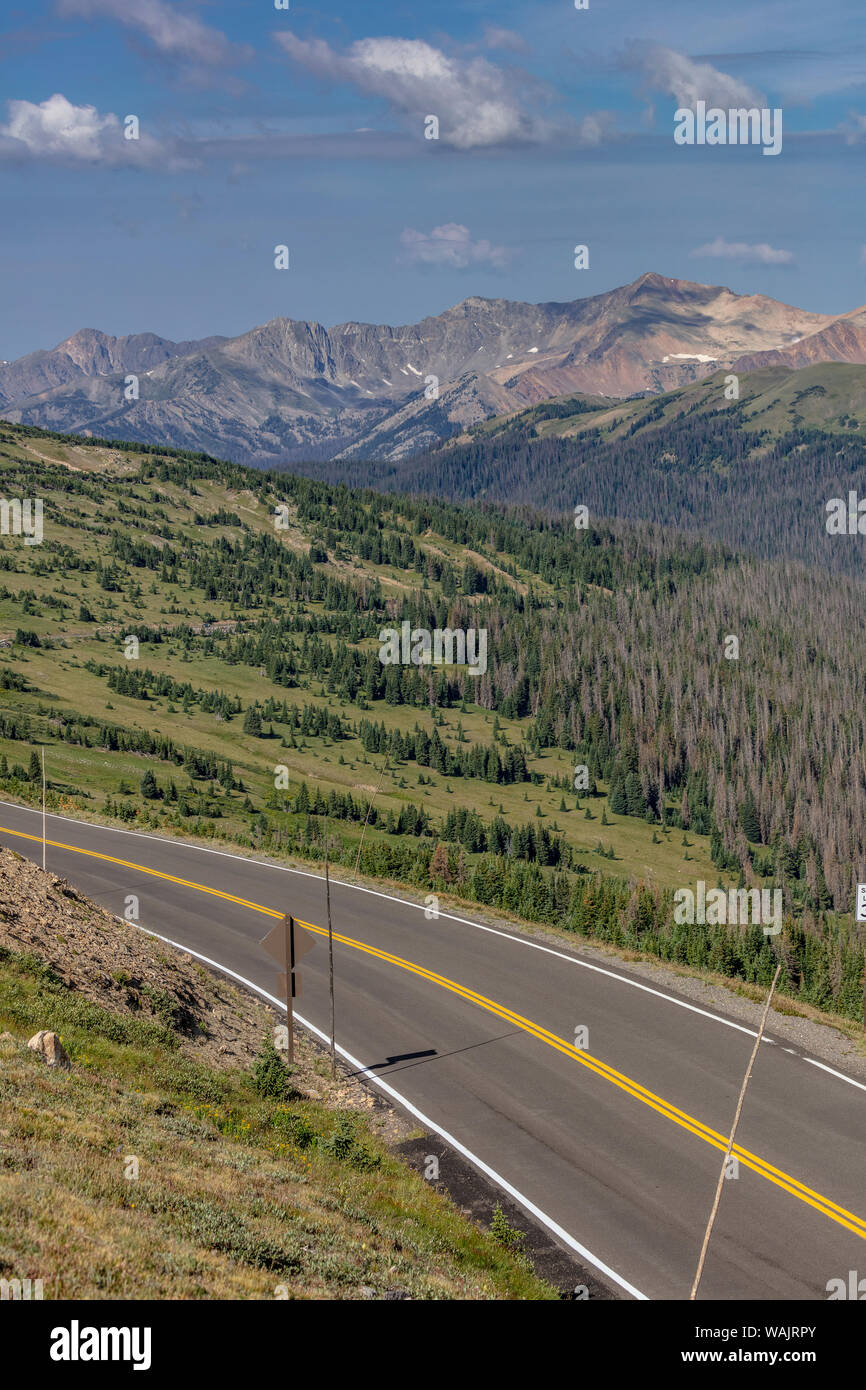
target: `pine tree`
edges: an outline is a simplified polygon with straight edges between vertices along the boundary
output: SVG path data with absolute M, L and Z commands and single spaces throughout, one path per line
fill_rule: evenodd
M 430 861 L 430 877 L 432 881 L 441 879 L 448 883 L 451 879 L 447 846 L 441 843 L 437 843 Z
M 262 725 L 260 712 L 256 706 L 252 705 L 247 708 L 243 724 L 243 732 L 254 737 L 262 737 Z
M 622 780 L 616 780 L 613 784 L 611 788 L 609 800 L 612 813 L 619 815 L 624 815 L 628 814 L 628 803 L 626 794 L 625 785 Z
M 140 784 L 140 794 L 146 799 L 151 800 L 158 799 L 160 795 L 159 789 L 152 769 L 147 769 L 141 779 Z
M 740 809 L 739 814 L 740 823 L 747 840 L 751 842 L 761 842 L 761 829 L 754 798 L 750 789 L 748 789 Z

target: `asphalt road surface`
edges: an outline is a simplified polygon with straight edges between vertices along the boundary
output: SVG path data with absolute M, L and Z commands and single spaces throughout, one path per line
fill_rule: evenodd
M 489 1170 L 582 1257 L 597 1277 L 623 1297 L 688 1298 L 754 1033 L 733 1020 L 648 983 L 615 964 L 603 970 L 566 944 L 560 948 L 444 914 L 427 920 L 423 909 L 380 893 L 331 882 L 338 1044 Z M 737 1136 L 738 1176 L 726 1180 L 700 1291 L 700 1299 L 827 1299 L 827 1282 L 866 1268 L 866 1085 L 816 1064 L 771 1033 L 759 1050 Z M 139 898 L 141 925 L 212 960 L 273 995 L 277 969 L 258 943 L 283 911 L 320 928 L 326 923 L 324 880 L 314 875 L 160 838 L 48 816 L 47 867 L 120 917 L 130 894 Z M 303 963 L 298 1014 L 326 1034 L 329 1026 L 327 942 L 322 936 Z M 41 863 L 41 814 L 0 803 L 0 842 Z

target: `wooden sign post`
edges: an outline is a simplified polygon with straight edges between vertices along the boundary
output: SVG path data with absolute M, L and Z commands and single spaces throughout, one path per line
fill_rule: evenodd
M 278 994 L 282 995 L 286 1004 L 288 1036 L 288 1062 L 293 1063 L 294 1057 L 293 998 L 300 996 L 300 978 L 296 974 L 296 965 L 316 944 L 314 936 L 297 924 L 292 916 L 284 916 L 259 944 L 285 969 L 278 977 Z

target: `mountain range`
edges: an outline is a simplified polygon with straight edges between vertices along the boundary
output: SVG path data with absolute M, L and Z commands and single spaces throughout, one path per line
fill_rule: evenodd
M 339 458 L 397 460 L 460 435 L 475 424 L 572 392 L 616 400 L 673 391 L 724 369 L 746 372 L 772 367 L 794 370 L 824 362 L 866 364 L 866 307 L 833 316 L 802 310 L 769 298 L 647 273 L 622 288 L 570 302 L 537 304 L 473 297 L 417 324 L 394 327 L 350 322 L 333 327 L 280 317 L 240 335 L 175 342 L 147 332 L 114 338 L 94 329 L 82 329 L 57 346 L 0 365 L 0 414 L 9 420 L 54 430 L 201 450 L 262 467 Z

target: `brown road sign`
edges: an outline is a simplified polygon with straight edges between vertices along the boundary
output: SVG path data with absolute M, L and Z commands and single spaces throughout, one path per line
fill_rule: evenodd
M 265 937 L 260 944 L 283 969 L 278 978 L 279 993 L 285 999 L 288 1025 L 288 1055 L 290 1064 L 294 1059 L 293 999 L 300 996 L 300 977 L 296 970 L 297 963 L 316 945 L 315 935 L 297 925 L 291 916 L 284 916 Z
M 283 967 L 288 957 L 294 970 L 298 962 L 316 946 L 316 937 L 294 922 L 288 951 L 287 946 L 286 935 L 289 930 L 289 918 L 283 917 L 259 944 Z
M 297 921 L 294 921 L 293 932 L 293 960 L 295 965 L 317 945 L 317 939 L 315 935 L 299 925 Z

